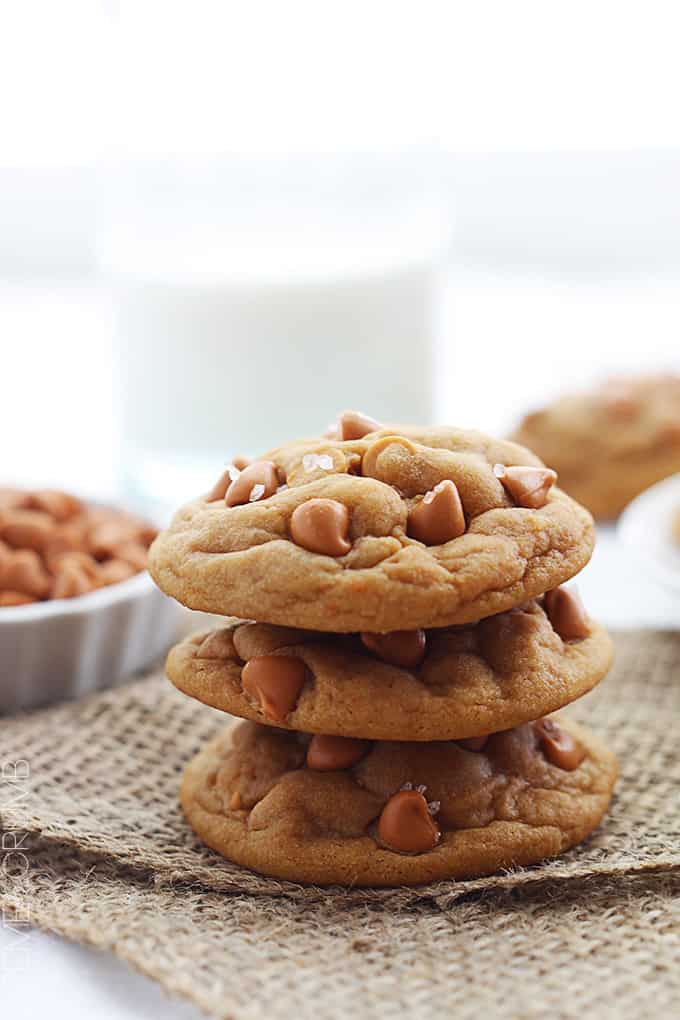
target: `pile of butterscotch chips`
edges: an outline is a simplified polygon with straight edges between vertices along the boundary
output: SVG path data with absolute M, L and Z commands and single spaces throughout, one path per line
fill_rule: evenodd
M 0 609 L 59 599 L 74 598 L 125 580 L 146 569 L 148 547 L 156 534 L 155 528 L 121 509 L 90 505 L 70 493 L 53 489 L 24 489 L 0 487 Z
M 604 817 L 618 772 L 614 756 L 589 730 L 549 715 L 592 689 L 611 666 L 611 644 L 606 632 L 586 615 L 575 593 L 560 586 L 588 563 L 595 536 L 590 515 L 556 486 L 556 475 L 523 447 L 469 431 L 445 427 L 388 427 L 349 411 L 325 437 L 286 444 L 255 461 L 231 464 L 210 493 L 183 507 L 150 549 L 150 569 L 160 588 L 191 608 L 228 616 L 221 628 L 186 639 L 171 651 L 166 670 L 175 687 L 209 705 L 247 720 L 220 733 L 186 768 L 180 798 L 188 821 L 203 841 L 228 859 L 269 875 L 302 882 L 384 886 L 487 875 L 559 854 L 585 838 Z

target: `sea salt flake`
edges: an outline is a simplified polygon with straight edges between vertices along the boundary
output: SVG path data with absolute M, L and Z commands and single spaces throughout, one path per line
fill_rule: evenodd
M 307 472 L 311 472 L 317 469 L 328 471 L 333 470 L 333 460 L 331 456 L 327 454 L 315 454 L 312 453 L 304 455 L 302 459 L 303 469 Z
M 249 495 L 249 502 L 257 501 L 262 498 L 265 492 L 265 486 L 260 483 L 256 483 L 252 488 Z
M 440 810 L 441 806 L 441 801 L 430 801 L 427 806 L 428 813 L 433 816 L 437 814 Z

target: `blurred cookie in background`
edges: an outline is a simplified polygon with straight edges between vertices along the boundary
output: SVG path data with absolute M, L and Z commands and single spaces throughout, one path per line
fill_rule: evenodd
M 680 374 L 611 378 L 591 391 L 564 396 L 545 408 L 527 415 L 510 438 L 529 448 L 558 472 L 560 487 L 585 506 L 599 519 L 614 519 L 634 497 L 658 481 L 680 471 Z

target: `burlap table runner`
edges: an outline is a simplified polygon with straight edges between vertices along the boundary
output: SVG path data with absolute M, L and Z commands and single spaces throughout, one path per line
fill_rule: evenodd
M 285 897 L 226 895 L 199 887 L 157 886 L 152 877 L 54 845 L 29 849 L 30 866 L 5 879 L 1 901 L 4 910 L 80 942 L 114 952 L 173 993 L 188 998 L 211 1016 L 232 1020 L 405 1020 L 505 1018 L 628 1020 L 675 1020 L 680 1012 L 680 873 L 556 882 L 471 895 L 444 910 L 425 900 L 405 911 L 372 902 L 306 901 Z
M 680 635 L 634 632 L 616 635 L 617 661 L 610 679 L 569 711 L 604 734 L 620 756 L 623 777 L 609 818 L 587 843 L 557 861 L 487 879 L 400 890 L 322 890 L 264 878 L 229 864 L 198 845 L 177 809 L 176 790 L 183 763 L 224 721 L 224 717 L 177 694 L 158 676 L 66 706 L 0 722 L 0 816 L 5 836 L 22 839 L 23 854 L 5 854 L 0 872 L 0 907 L 81 941 L 115 950 L 142 970 L 221 1017 L 346 1016 L 349 1009 L 364 1017 L 478 1015 L 480 1008 L 502 1016 L 576 1016 L 594 1007 L 600 1016 L 680 1015 L 680 746 L 677 721 L 680 704 Z M 540 976 L 540 996 L 529 984 Z

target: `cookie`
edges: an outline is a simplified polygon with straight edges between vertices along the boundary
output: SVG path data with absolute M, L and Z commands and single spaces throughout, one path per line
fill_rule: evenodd
M 191 608 L 281 625 L 332 632 L 389 631 L 465 624 L 513 608 L 569 579 L 585 565 L 593 551 L 594 531 L 591 516 L 555 485 L 555 475 L 523 447 L 490 439 L 477 432 L 448 428 L 381 427 L 357 438 L 364 425 L 343 417 L 339 435 L 285 445 L 239 471 L 232 465 L 210 493 L 182 508 L 151 548 L 149 569 L 160 588 Z
M 454 742 L 418 743 L 354 741 L 289 733 L 246 721 L 216 738 L 186 767 L 180 799 L 188 821 L 203 842 L 232 861 L 268 875 L 299 882 L 383 886 L 424 883 L 443 878 L 463 879 L 491 874 L 510 867 L 528 865 L 560 853 L 584 839 L 600 821 L 609 804 L 618 769 L 614 755 L 589 732 L 569 721 L 544 720 L 491 736 L 479 750 L 470 750 Z
M 577 602 L 566 592 L 572 615 L 547 600 L 554 623 L 538 601 L 470 626 L 380 635 L 334 635 L 235 621 L 209 634 L 194 635 L 171 649 L 166 674 L 179 690 L 215 708 L 249 719 L 305 732 L 384 740 L 428 741 L 472 737 L 509 728 L 553 712 L 592 689 L 607 672 L 612 658 L 611 642 L 604 629 L 582 616 Z
M 565 396 L 546 408 L 526 416 L 512 438 L 527 446 L 558 472 L 561 487 L 591 511 L 596 518 L 609 519 L 616 517 L 632 499 L 651 485 L 680 470 L 680 376 L 665 375 L 612 380 L 591 392 Z

